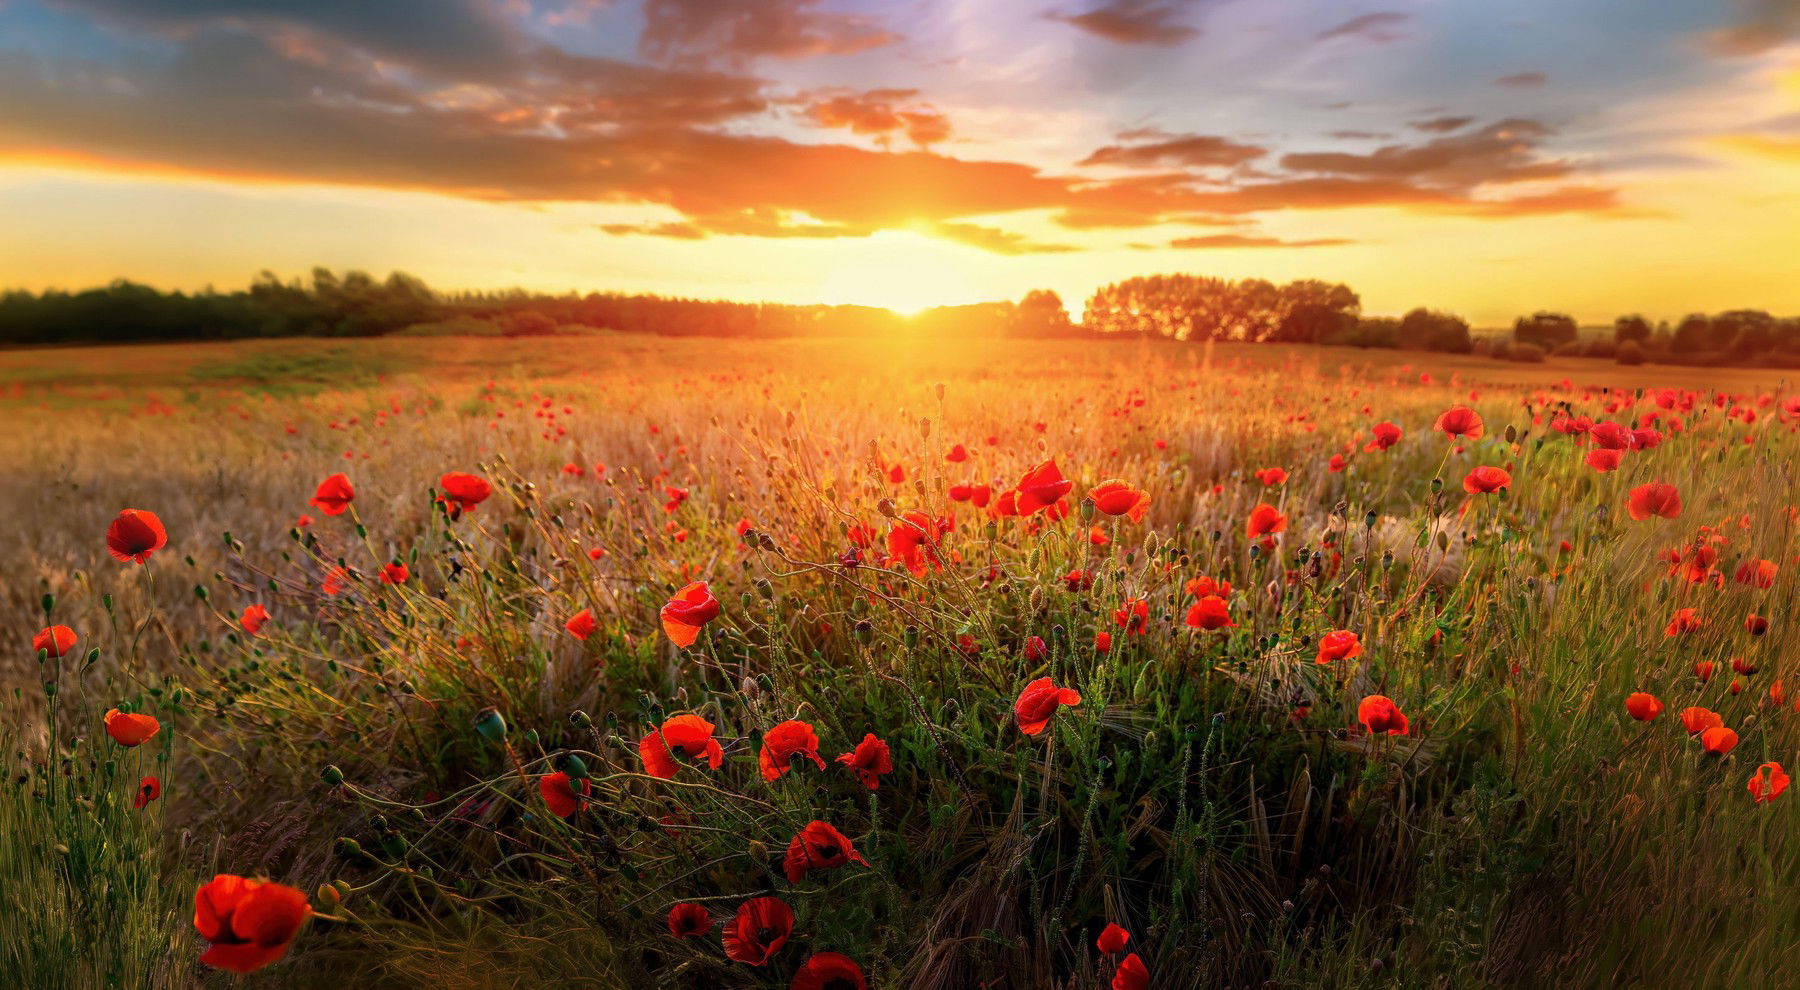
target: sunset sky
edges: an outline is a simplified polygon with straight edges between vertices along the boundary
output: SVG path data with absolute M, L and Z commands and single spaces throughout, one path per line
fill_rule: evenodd
M 757 0 L 0 0 L 0 286 L 83 287 L 122 276 L 164 287 L 244 286 L 261 268 L 296 276 L 316 265 L 413 272 L 439 288 L 614 289 L 725 298 L 867 303 L 905 310 L 1058 289 L 1075 312 L 1096 284 L 1135 274 L 1171 271 L 1348 281 L 1375 314 L 1429 304 L 1489 326 L 1542 307 L 1601 322 L 1630 310 L 1658 318 L 1744 306 L 1800 314 L 1800 0 Z

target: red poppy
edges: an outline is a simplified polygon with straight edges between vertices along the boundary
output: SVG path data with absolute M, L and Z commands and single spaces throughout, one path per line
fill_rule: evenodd
M 1202 576 L 1190 580 L 1185 583 L 1183 589 L 1185 594 L 1192 597 L 1201 598 L 1214 595 L 1226 598 L 1230 595 L 1232 588 L 1229 582 L 1221 580 L 1208 576 Z
M 196 889 L 194 924 L 202 938 L 212 943 L 199 961 L 210 967 L 242 974 L 253 972 L 283 957 L 311 912 L 304 892 L 278 883 L 259 881 L 221 873 L 210 882 Z
M 52 659 L 60 658 L 68 654 L 76 645 L 78 637 L 69 626 L 57 625 L 45 628 L 33 636 L 31 643 L 34 653 L 42 653 Z
M 1188 609 L 1184 621 L 1187 626 L 1209 631 L 1236 625 L 1229 615 L 1227 601 L 1216 595 L 1208 595 L 1201 598 Z
M 787 941 L 792 931 L 794 920 L 793 912 L 785 903 L 775 897 L 757 897 L 741 905 L 736 914 L 725 926 L 722 939 L 727 958 L 754 966 L 764 965 Z
M 1460 437 L 1472 440 L 1478 439 L 1484 434 L 1484 425 L 1480 416 L 1472 409 L 1465 406 L 1454 406 L 1440 415 L 1434 423 L 1434 429 L 1444 433 L 1449 437 Z
M 721 746 L 713 736 L 715 725 L 700 716 L 689 713 L 667 718 L 659 730 L 653 730 L 640 741 L 639 752 L 647 774 L 663 779 L 672 779 L 679 769 L 671 750 L 696 760 L 704 758 L 711 769 L 717 770 L 722 764 L 723 755 Z
M 1133 953 L 1125 957 L 1118 966 L 1111 984 L 1113 990 L 1149 990 L 1149 974 L 1145 965 L 1137 954 Z
M 1701 628 L 1706 624 L 1706 620 L 1698 615 L 1697 610 L 1691 607 L 1678 608 L 1665 628 L 1665 637 L 1672 637 L 1692 632 Z
M 671 908 L 667 920 L 667 927 L 673 937 L 686 938 L 702 936 L 710 930 L 713 924 L 711 916 L 703 905 L 692 903 L 678 903 Z
M 1614 421 L 1603 421 L 1590 427 L 1587 434 L 1596 447 L 1605 450 L 1616 452 L 1632 449 L 1635 445 L 1635 437 L 1629 429 Z
M 1463 482 L 1464 491 L 1473 494 L 1491 494 L 1500 490 L 1510 488 L 1512 481 L 1510 474 L 1501 468 L 1489 466 L 1478 466 L 1469 472 Z
M 853 751 L 839 755 L 836 761 L 849 768 L 868 789 L 876 791 L 880 776 L 894 772 L 888 745 L 872 733 L 867 733 Z
M 952 446 L 945 456 L 945 460 L 954 463 L 959 463 L 967 460 L 968 454 L 966 447 L 959 443 Z
M 1105 631 L 1101 631 L 1096 633 L 1094 641 L 1096 651 L 1103 654 L 1109 652 L 1112 644 L 1111 635 Z
M 258 604 L 252 604 L 243 609 L 239 617 L 240 626 L 250 635 L 257 635 L 262 627 L 270 618 L 270 614 L 265 606 Z
M 767 781 L 777 780 L 791 768 L 791 761 L 796 756 L 808 757 L 821 771 L 827 766 L 818 752 L 819 741 L 815 731 L 809 723 L 798 720 L 788 720 L 776 725 L 764 734 L 759 759 L 762 776 Z
M 665 632 L 678 647 L 685 648 L 692 645 L 702 628 L 720 614 L 720 605 L 710 592 L 706 582 L 697 582 L 688 585 L 677 592 L 660 610 L 661 623 Z
M 1288 477 L 1288 473 L 1282 467 L 1271 467 L 1255 471 L 1254 475 L 1264 486 L 1273 486 L 1283 483 Z
M 1765 589 L 1772 586 L 1779 572 L 1778 564 L 1766 559 L 1758 559 L 1741 564 L 1735 575 L 1735 580 L 1739 583 Z
M 1037 735 L 1043 731 L 1060 706 L 1067 705 L 1072 706 L 1081 704 L 1081 695 L 1072 689 L 1057 687 L 1050 677 L 1042 677 L 1030 682 L 1022 691 L 1015 703 L 1015 719 L 1020 730 L 1027 735 Z M 1098 648 L 1103 652 L 1110 646 L 1110 637 L 1107 637 L 1107 644 Z
M 491 484 L 481 476 L 460 472 L 451 472 L 440 476 L 439 483 L 445 498 L 454 505 L 457 512 L 472 510 L 491 495 Z
M 1691 735 L 1697 735 L 1711 728 L 1721 727 L 1723 723 L 1721 716 L 1706 708 L 1696 706 L 1686 708 L 1681 712 L 1679 717 L 1686 731 Z
M 1150 497 L 1147 491 L 1134 488 L 1123 481 L 1114 479 L 1103 482 L 1089 491 L 1088 496 L 1099 511 L 1110 516 L 1127 516 L 1133 522 L 1142 522 L 1150 503 Z
M 1760 636 L 1766 633 L 1770 625 L 1766 618 L 1750 612 L 1746 617 L 1744 626 L 1747 632 L 1754 636 Z
M 343 566 L 333 566 L 327 572 L 322 580 L 321 587 L 322 592 L 328 596 L 335 596 L 343 589 L 350 579 L 349 573 Z
M 942 533 L 938 520 L 926 513 L 916 510 L 908 510 L 894 520 L 887 535 L 887 546 L 889 555 L 899 561 L 918 578 L 924 576 L 928 569 L 941 569 L 942 564 L 938 549 Z
M 1716 726 L 1704 730 L 1700 735 L 1700 740 L 1703 748 L 1706 752 L 1721 756 L 1728 754 L 1739 742 L 1738 734 L 1734 730 L 1720 726 Z
M 1633 520 L 1643 521 L 1653 516 L 1676 519 L 1681 513 L 1682 503 L 1676 487 L 1662 482 L 1654 482 L 1634 487 L 1628 496 L 1627 507 L 1628 513 Z
M 1252 511 L 1247 521 L 1246 530 L 1248 536 L 1252 538 L 1283 532 L 1286 528 L 1287 518 L 1274 507 L 1265 503 L 1257 505 Z
M 539 778 L 540 792 L 551 812 L 561 818 L 568 818 L 581 809 L 585 796 L 591 792 L 591 782 L 584 778 L 573 784 L 567 774 L 559 771 Z
M 1017 509 L 1020 515 L 1030 515 L 1055 503 L 1072 489 L 1074 482 L 1065 479 L 1052 458 L 1043 462 L 1026 473 L 1017 484 Z
M 384 565 L 380 572 L 381 583 L 395 585 L 404 584 L 409 578 L 410 572 L 406 564 L 396 561 Z
M 105 730 L 113 740 L 124 747 L 136 747 L 152 737 L 160 730 L 160 722 L 153 716 L 141 714 L 125 713 L 115 708 L 105 713 L 103 718 Z
M 810 957 L 795 973 L 789 990 L 867 990 L 867 983 L 859 966 L 848 956 L 835 952 L 819 952 Z
M 1588 452 L 1586 456 L 1586 463 L 1596 471 L 1604 473 L 1616 470 L 1622 462 L 1622 451 L 1615 449 L 1596 449 Z
M 584 608 L 565 622 L 564 627 L 567 632 L 578 640 L 586 640 L 597 628 L 597 623 L 590 609 Z
M 1091 588 L 1093 581 L 1093 572 L 1077 568 L 1070 571 L 1061 578 L 1070 592 L 1077 592 Z
M 1664 709 L 1664 704 L 1654 696 L 1645 692 L 1634 692 L 1626 698 L 1625 705 L 1628 714 L 1634 719 L 1645 722 L 1655 719 Z
M 1778 762 L 1768 762 L 1759 766 L 1748 782 L 1748 789 L 1756 803 L 1769 803 L 1786 790 L 1790 783 L 1790 779 Z
M 1408 735 L 1410 722 L 1390 698 L 1380 695 L 1371 695 L 1362 700 L 1358 708 L 1358 720 L 1371 735 Z
M 1124 949 L 1128 943 L 1130 936 L 1128 931 L 1115 923 L 1108 923 L 1097 939 L 1096 944 L 1101 952 L 1108 955 L 1116 954 Z
M 1145 599 L 1127 599 L 1113 614 L 1115 625 L 1124 630 L 1127 635 L 1146 635 L 1149 615 L 1148 604 Z
M 1355 632 L 1341 630 L 1328 633 L 1321 637 L 1315 663 L 1323 665 L 1338 660 L 1353 658 L 1362 654 L 1362 646 Z
M 155 552 L 166 545 L 167 537 L 163 524 L 155 514 L 145 510 L 124 508 L 109 526 L 106 537 L 109 552 L 117 561 L 143 563 Z
M 1037 662 L 1048 656 L 1048 649 L 1047 644 L 1042 637 L 1033 635 L 1027 639 L 1024 650 L 1024 658 L 1030 662 Z
M 318 508 L 326 515 L 334 516 L 342 514 L 349 506 L 354 497 L 354 490 L 346 475 L 341 472 L 330 476 L 319 484 L 309 504 Z
M 151 774 L 141 778 L 134 800 L 134 808 L 142 809 L 161 796 L 161 787 L 159 779 Z
M 853 862 L 868 866 L 867 861 L 855 850 L 850 840 L 827 822 L 815 820 L 805 826 L 790 842 L 785 852 L 783 868 L 790 883 L 799 884 L 810 871 L 836 869 Z
M 1390 422 L 1382 422 L 1375 425 L 1371 430 L 1373 441 L 1366 449 L 1371 452 L 1378 451 L 1384 451 L 1392 447 L 1401 439 L 1402 431 L 1394 424 Z

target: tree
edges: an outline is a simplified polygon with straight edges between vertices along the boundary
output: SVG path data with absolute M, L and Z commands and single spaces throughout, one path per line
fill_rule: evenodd
M 1651 338 L 1653 331 L 1648 321 L 1641 315 L 1634 314 L 1620 316 L 1614 322 L 1614 340 L 1618 345 L 1629 341 L 1645 342 Z
M 1452 314 L 1428 310 L 1422 307 L 1408 312 L 1401 320 L 1398 332 L 1402 346 L 1455 353 L 1468 353 L 1474 348 L 1467 322 Z
M 1578 329 L 1574 319 L 1568 315 L 1544 311 L 1540 311 L 1529 317 L 1521 317 L 1514 323 L 1514 342 L 1532 344 L 1548 351 L 1577 339 Z
M 1016 306 L 1013 316 L 1013 332 L 1019 336 L 1038 337 L 1067 336 L 1073 328 L 1070 318 L 1061 298 L 1056 292 L 1046 289 L 1035 289 L 1028 292 Z

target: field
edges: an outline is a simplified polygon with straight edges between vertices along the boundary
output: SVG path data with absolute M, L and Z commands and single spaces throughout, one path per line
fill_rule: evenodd
M 0 817 L 9 910 L 0 915 L 0 964 L 30 986 L 800 987 L 883 987 L 1782 987 L 1800 980 L 1800 817 L 1782 769 L 1800 760 L 1796 554 L 1800 392 L 1778 373 L 1249 345 L 673 340 L 603 333 L 575 338 L 315 340 L 0 351 L 0 513 L 8 777 Z M 217 873 L 267 878 L 303 893 L 306 911 L 249 933 L 196 930 L 195 890 Z M 108 529 L 127 508 L 156 514 L 168 540 L 125 562 L 108 553 Z M 243 979 L 199 962 L 222 945 L 267 956 Z M 113 709 L 158 720 L 140 740 Z

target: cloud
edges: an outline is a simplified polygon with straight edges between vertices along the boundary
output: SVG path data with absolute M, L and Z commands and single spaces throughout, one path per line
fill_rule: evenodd
M 1219 234 L 1205 236 L 1178 238 L 1168 242 L 1168 247 L 1182 249 L 1221 248 L 1266 248 L 1285 247 L 1289 248 L 1335 246 L 1356 243 L 1348 239 L 1326 238 L 1295 240 L 1285 240 L 1274 237 L 1238 234 Z
M 1454 190 L 1465 190 L 1484 184 L 1555 178 L 1565 175 L 1573 168 L 1567 161 L 1540 156 L 1538 142 L 1552 132 L 1545 124 L 1512 117 L 1467 134 L 1441 137 L 1417 145 L 1391 144 L 1366 154 L 1340 152 L 1294 153 L 1283 156 L 1279 164 L 1291 171 L 1354 177 L 1415 180 Z
M 1014 255 L 1049 253 L 1065 253 L 1081 250 L 1075 245 L 1034 241 L 1023 235 L 978 224 L 948 222 L 934 225 L 931 231 L 938 236 L 953 240 L 999 254 Z
M 1711 33 L 1707 39 L 1712 50 L 1725 56 L 1740 56 L 1760 54 L 1800 35 L 1800 0 L 1739 0 L 1740 18 L 1734 23 Z
M 1619 201 L 1616 190 L 1589 186 L 1568 186 L 1546 192 L 1503 199 L 1474 201 L 1461 206 L 1455 211 L 1470 215 L 1500 218 L 1575 213 L 1637 217 L 1656 215 L 1649 211 L 1625 208 Z
M 946 140 L 952 133 L 948 119 L 936 108 L 918 102 L 919 91 L 910 89 L 878 89 L 861 92 L 839 90 L 816 92 L 803 99 L 803 110 L 809 121 L 820 127 L 846 129 L 855 134 L 875 137 L 883 146 L 901 132 L 918 147 L 925 147 Z
M 830 55 L 851 55 L 899 42 L 901 37 L 865 15 L 818 10 L 820 0 L 644 0 L 645 27 L 639 41 L 639 53 L 654 60 L 681 62 L 729 62 L 762 56 L 791 59 Z
M 1202 32 L 1199 28 L 1179 23 L 1176 19 L 1188 4 L 1172 0 L 1161 2 L 1154 0 L 1114 0 L 1081 14 L 1051 13 L 1048 17 L 1071 25 L 1089 33 L 1116 43 L 1134 45 L 1175 46 L 1199 36 Z
M 1342 140 L 1380 140 L 1391 139 L 1393 134 L 1386 132 L 1359 130 L 1337 130 L 1328 132 L 1326 136 Z
M 1549 77 L 1546 73 L 1538 71 L 1526 71 L 1499 77 L 1493 80 L 1493 85 L 1509 88 L 1532 88 L 1544 86 L 1548 81 Z
M 1321 32 L 1315 37 L 1315 41 L 1326 41 L 1342 38 L 1355 38 L 1378 43 L 1402 40 L 1407 35 L 1395 29 L 1413 19 L 1411 14 L 1389 11 L 1383 11 L 1360 15 Z
M 1417 130 L 1436 133 L 1445 133 L 1459 130 L 1473 122 L 1475 118 L 1470 116 L 1446 116 L 1411 122 L 1409 126 Z
M 1164 166 L 1193 167 L 1231 167 L 1264 156 L 1266 149 L 1233 141 L 1219 136 L 1201 135 L 1159 135 L 1159 139 L 1148 143 L 1107 145 L 1096 150 L 1078 164 L 1083 166 L 1112 165 L 1138 168 Z

